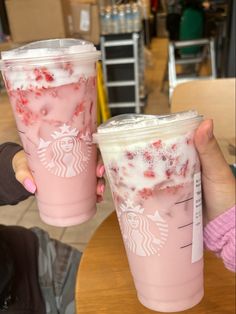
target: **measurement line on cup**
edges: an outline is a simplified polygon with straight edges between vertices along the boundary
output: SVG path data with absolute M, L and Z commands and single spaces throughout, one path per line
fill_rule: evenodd
M 187 224 L 186 225 L 180 226 L 177 228 L 179 229 L 189 226 L 193 224 L 193 222 Z
M 191 243 L 189 244 L 188 244 L 184 246 L 180 247 L 180 249 L 182 249 L 188 247 L 192 245 L 192 243 Z
M 193 199 L 193 197 L 190 198 L 182 201 L 180 201 L 175 203 L 175 205 L 183 203 L 189 201 Z

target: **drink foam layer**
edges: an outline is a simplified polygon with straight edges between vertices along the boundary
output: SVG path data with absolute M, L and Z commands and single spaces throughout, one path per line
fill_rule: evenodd
M 103 124 L 98 128 L 98 133 L 104 134 L 102 133 L 120 132 L 130 130 L 140 129 L 150 127 L 161 126 L 170 123 L 172 124 L 179 121 L 184 121 L 198 117 L 198 113 L 195 111 L 186 111 L 168 115 L 156 115 L 134 114 L 125 114 L 113 117 Z
M 94 63 L 100 58 L 100 52 L 96 50 L 93 44 L 88 42 L 75 39 L 56 39 L 36 42 L 8 51 L 2 52 L 1 55 L 2 58 L 0 66 L 8 89 L 14 90 L 41 89 L 55 87 L 72 83 L 77 83 L 81 77 L 86 78 L 93 76 L 96 76 L 96 69 Z

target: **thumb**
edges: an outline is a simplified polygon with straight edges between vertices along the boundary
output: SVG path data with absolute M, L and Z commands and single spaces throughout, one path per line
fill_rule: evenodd
M 205 120 L 199 126 L 195 133 L 194 139 L 196 148 L 198 152 L 201 163 L 202 169 L 202 174 L 209 179 L 213 181 L 221 181 L 228 177 L 232 175 L 231 171 L 227 163 L 213 134 L 213 120 Z
M 36 189 L 36 186 L 32 175 L 29 169 L 25 154 L 23 150 L 22 150 L 18 152 L 17 152 L 13 158 L 12 163 L 13 171 L 14 169 L 16 179 L 25 187 L 25 189 L 31 193 L 35 193 Z

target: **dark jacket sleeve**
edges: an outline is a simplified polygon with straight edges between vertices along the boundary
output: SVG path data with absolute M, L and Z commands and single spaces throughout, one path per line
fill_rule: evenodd
M 15 154 L 23 148 L 19 145 L 14 143 L 5 143 L 0 145 L 0 205 L 14 205 L 32 195 L 27 191 L 24 188 L 15 178 L 14 171 L 12 167 L 12 160 Z

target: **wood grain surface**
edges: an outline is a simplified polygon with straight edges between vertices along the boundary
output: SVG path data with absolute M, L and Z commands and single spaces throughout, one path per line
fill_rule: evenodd
M 115 212 L 113 212 L 99 227 L 90 241 L 83 255 L 77 276 L 76 297 L 77 314 L 145 314 L 158 313 L 144 307 L 138 300 L 129 269 L 127 260 Z M 177 313 L 194 314 L 231 314 L 235 313 L 235 275 L 225 268 L 221 260 L 209 252 L 205 252 L 205 294 L 203 299 L 198 305 L 191 309 Z

